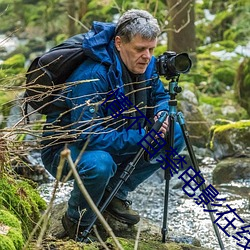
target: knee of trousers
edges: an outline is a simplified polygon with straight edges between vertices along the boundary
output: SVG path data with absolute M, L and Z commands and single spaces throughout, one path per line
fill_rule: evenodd
M 107 181 L 115 174 L 117 167 L 112 157 L 108 152 L 102 151 L 86 151 L 83 155 L 77 167 L 79 174 L 85 178 L 83 179 L 95 179 L 95 181 Z

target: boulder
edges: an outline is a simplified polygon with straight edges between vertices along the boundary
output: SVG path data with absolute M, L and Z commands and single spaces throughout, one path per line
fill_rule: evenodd
M 228 157 L 218 163 L 213 171 L 213 183 L 216 184 L 228 183 L 235 180 L 243 180 L 250 179 L 250 158 L 245 157 L 241 157 L 237 158 Z
M 222 125 L 220 124 L 216 124 L 211 127 L 210 138 L 210 142 L 209 146 L 213 153 L 215 160 L 219 160 L 223 159 L 227 157 L 240 156 L 245 156 L 250 157 L 250 120 L 242 120 L 237 122 L 232 122 L 228 121 L 225 125 L 225 121 Z

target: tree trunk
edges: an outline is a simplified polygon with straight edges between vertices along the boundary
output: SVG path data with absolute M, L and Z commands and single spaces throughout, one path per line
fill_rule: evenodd
M 185 52 L 189 53 L 189 54 L 193 61 L 197 60 L 196 59 L 196 49 L 195 26 L 195 9 L 194 11 L 195 0 L 182 0 L 178 1 L 174 0 L 167 0 L 167 3 L 169 11 L 168 37 L 168 49 L 176 52 L 177 53 Z
M 82 0 L 80 1 L 79 2 L 79 7 L 78 16 L 79 20 L 81 20 L 83 16 L 87 13 L 87 8 L 88 10 L 87 5 L 88 5 L 87 0 Z
M 68 23 L 68 32 L 69 36 L 72 36 L 76 34 L 76 21 L 73 19 L 77 19 L 76 14 L 76 5 L 75 0 L 69 0 L 67 4 L 68 14 L 70 16 L 68 20 L 69 20 Z

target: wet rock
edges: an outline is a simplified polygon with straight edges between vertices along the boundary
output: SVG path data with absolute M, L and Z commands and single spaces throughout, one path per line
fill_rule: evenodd
M 215 184 L 228 183 L 234 180 L 239 180 L 244 179 L 242 180 L 250 179 L 250 158 L 245 157 L 233 158 L 229 157 L 219 162 L 213 172 L 213 183 Z

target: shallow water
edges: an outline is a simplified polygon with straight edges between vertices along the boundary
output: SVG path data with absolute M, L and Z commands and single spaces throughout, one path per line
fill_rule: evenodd
M 170 187 L 168 207 L 168 219 L 167 224 L 169 232 L 168 236 L 177 240 L 186 241 L 190 238 L 195 238 L 199 240 L 202 246 L 216 250 L 220 249 L 213 227 L 213 224 L 209 216 L 209 213 L 204 211 L 202 207 L 196 204 L 193 198 L 189 198 L 182 189 L 183 184 L 179 179 L 177 174 L 170 181 Z M 129 197 L 133 202 L 133 208 L 138 210 L 141 216 L 149 219 L 161 229 L 164 209 L 164 203 L 165 181 L 162 177 L 162 173 L 159 171 L 138 187 L 137 191 L 130 194 Z M 250 184 L 250 180 L 245 181 L 240 181 L 214 186 L 219 193 L 218 198 L 226 198 L 226 201 L 220 202 L 223 206 L 218 208 L 218 212 L 224 212 L 228 210 L 227 205 L 231 206 L 231 208 L 236 209 L 235 213 L 243 219 L 244 223 L 240 222 L 237 218 L 233 223 L 236 228 L 229 226 L 226 231 L 230 236 L 239 231 L 240 227 L 248 225 L 247 221 L 250 221 L 249 200 Z M 234 250 L 245 249 L 236 244 L 237 242 L 244 245 L 247 241 L 243 238 L 240 242 L 232 237 L 228 237 L 221 229 L 218 229 L 226 250 Z M 215 166 L 215 162 L 210 158 L 205 158 L 202 162 L 200 167 L 207 185 L 211 183 L 211 175 L 212 171 Z M 72 186 L 72 181 L 60 187 L 57 193 L 55 202 L 57 203 L 68 200 Z M 45 200 L 49 201 L 54 183 L 42 184 L 39 189 Z M 222 227 L 226 227 L 226 220 L 219 220 Z M 229 220 L 233 219 L 232 214 L 225 215 Z M 214 213 L 215 218 L 219 217 Z M 247 236 L 245 233 L 242 237 Z

